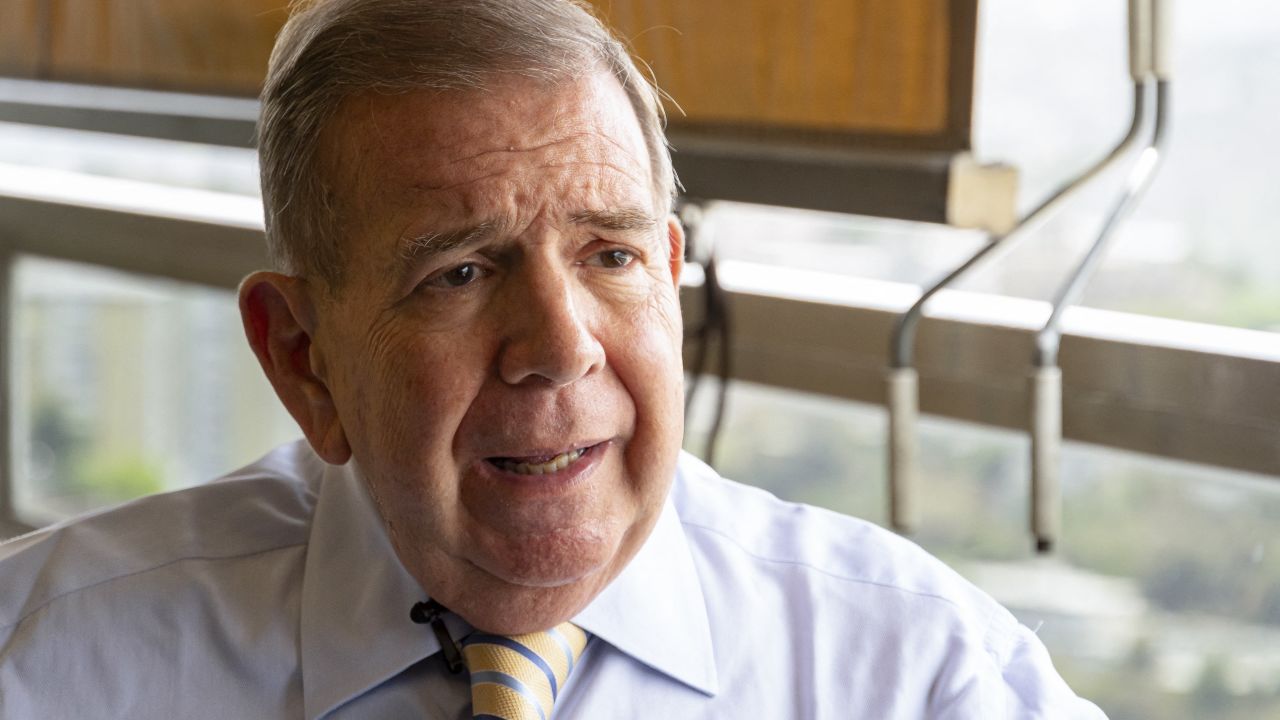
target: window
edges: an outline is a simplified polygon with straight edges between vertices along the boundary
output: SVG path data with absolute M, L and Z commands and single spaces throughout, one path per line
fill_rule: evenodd
M 301 432 L 280 405 L 245 342 L 232 292 L 127 274 L 94 267 L 35 258 L 22 258 L 16 266 L 14 340 L 15 461 L 14 505 L 19 518 L 29 524 L 41 524 L 142 495 L 204 482 L 250 462 L 280 443 L 299 437 Z
M 6 225 L 15 231 L 16 249 L 93 262 L 100 258 L 139 258 L 147 276 L 90 264 L 19 254 L 4 270 L 11 273 L 10 328 L 12 396 L 10 489 L 3 503 L 14 531 L 147 494 L 205 481 L 251 461 L 274 446 L 301 434 L 274 396 L 244 340 L 232 290 L 235 279 L 254 266 L 243 259 L 261 254 L 261 235 L 246 231 L 255 246 L 245 253 L 232 236 L 225 247 L 173 247 L 210 240 L 179 219 L 149 226 L 130 225 L 129 212 L 157 212 L 159 217 L 212 220 L 246 227 L 259 217 L 256 156 L 251 150 L 0 122 L 0 181 L 18 192 L 39 194 L 88 214 L 76 216 L 33 203 L 7 210 Z M 50 226 L 71 233 L 70 237 L 45 236 Z M 180 281 L 216 278 L 222 287 Z M 105 209 L 121 226 L 93 213 Z
M 1123 226 L 1100 271 L 1085 292 L 1084 306 L 1261 330 L 1280 331 L 1280 256 L 1274 240 L 1280 233 L 1280 184 L 1273 181 L 1280 140 L 1270 125 L 1280 113 L 1280 45 L 1280 6 L 1248 0 L 1178 2 L 1170 148 L 1154 185 L 1132 218 Z M 1015 0 L 984 0 L 981 9 L 974 146 L 981 160 L 1010 162 L 1021 170 L 1020 205 L 1024 212 L 1107 152 L 1128 127 L 1131 93 L 1126 57 L 1125 3 L 1097 0 L 1046 5 Z M 711 211 L 715 242 L 724 258 L 920 284 L 939 278 L 982 244 L 980 233 L 867 218 L 718 204 Z M 1110 172 L 1039 229 L 1020 239 L 1012 250 L 969 275 L 957 288 L 1046 301 L 1094 238 L 1127 170 Z
M 0 162 L 16 166 L 35 167 L 145 182 L 160 186 L 198 189 L 254 197 L 260 197 L 257 158 L 254 150 L 129 136 L 0 122 Z

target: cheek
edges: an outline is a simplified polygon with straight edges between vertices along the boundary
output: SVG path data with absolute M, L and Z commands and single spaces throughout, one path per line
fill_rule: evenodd
M 379 364 L 369 363 L 361 400 L 369 415 L 363 429 L 362 453 L 353 442 L 353 450 L 365 471 L 365 479 L 402 557 L 415 556 L 424 547 L 447 543 L 458 523 L 456 512 L 460 501 L 453 449 L 460 425 L 474 399 L 476 382 L 458 371 L 475 366 L 464 358 L 431 352 L 441 346 L 425 339 L 405 344 L 385 356 Z
M 364 380 L 356 385 L 352 404 L 361 409 L 357 434 L 364 433 L 370 460 L 391 465 L 388 469 L 401 477 L 415 477 L 413 471 L 436 465 L 448 458 L 459 425 L 483 380 L 484 362 L 481 349 L 459 340 L 463 335 L 444 337 L 422 334 L 413 335 L 406 333 L 383 345 L 380 352 L 365 359 L 358 369 Z
M 668 287 L 660 286 L 639 308 L 629 327 L 629 344 L 633 345 L 637 360 L 648 373 L 657 376 L 649 378 L 656 386 L 665 388 L 672 384 L 671 376 L 675 378 L 677 391 L 683 367 L 682 349 L 683 327 L 678 298 Z
M 624 323 L 619 324 L 617 335 L 611 341 L 615 351 L 615 369 L 636 404 L 637 424 L 654 432 L 665 442 L 679 442 L 683 427 L 683 377 L 681 348 L 682 328 L 678 305 L 673 292 L 660 292 L 655 294 Z

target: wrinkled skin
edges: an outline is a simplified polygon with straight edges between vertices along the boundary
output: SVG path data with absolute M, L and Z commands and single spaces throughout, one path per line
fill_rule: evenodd
M 258 272 L 242 285 L 241 306 L 251 343 L 279 394 L 318 453 L 332 464 L 354 461 L 370 490 L 400 560 L 429 594 L 481 629 L 506 634 L 544 629 L 575 615 L 621 571 L 648 537 L 669 489 L 682 434 L 681 329 L 677 291 L 683 235 L 656 194 L 643 136 L 622 88 L 604 73 L 553 85 L 500 76 L 484 91 L 427 91 L 395 96 L 364 94 L 347 101 L 323 140 L 336 150 L 327 158 L 344 234 L 345 277 L 333 296 L 304 279 Z M 582 447 L 591 449 L 565 470 L 546 475 L 520 475 L 504 457 L 532 461 Z

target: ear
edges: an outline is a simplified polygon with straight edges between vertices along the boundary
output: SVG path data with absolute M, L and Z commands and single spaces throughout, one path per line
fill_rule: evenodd
M 312 343 L 316 326 L 314 304 L 303 279 L 272 272 L 256 272 L 242 282 L 239 293 L 239 305 L 246 336 L 276 394 L 299 425 L 312 447 L 328 463 L 338 465 L 345 464 L 352 454 L 326 380 L 321 357 Z
M 676 215 L 669 215 L 667 221 L 670 256 L 669 261 L 673 282 L 678 292 L 684 261 L 685 234 L 682 225 Z

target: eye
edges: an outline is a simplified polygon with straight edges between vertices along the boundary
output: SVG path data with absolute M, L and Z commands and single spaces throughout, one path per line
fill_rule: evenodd
M 632 263 L 635 259 L 635 255 L 625 250 L 617 249 L 613 249 L 598 253 L 597 257 L 600 265 L 605 268 L 616 269 L 625 267 Z
M 482 273 L 481 269 L 474 263 L 466 263 L 439 273 L 422 284 L 439 288 L 456 288 L 468 285 L 480 277 Z

